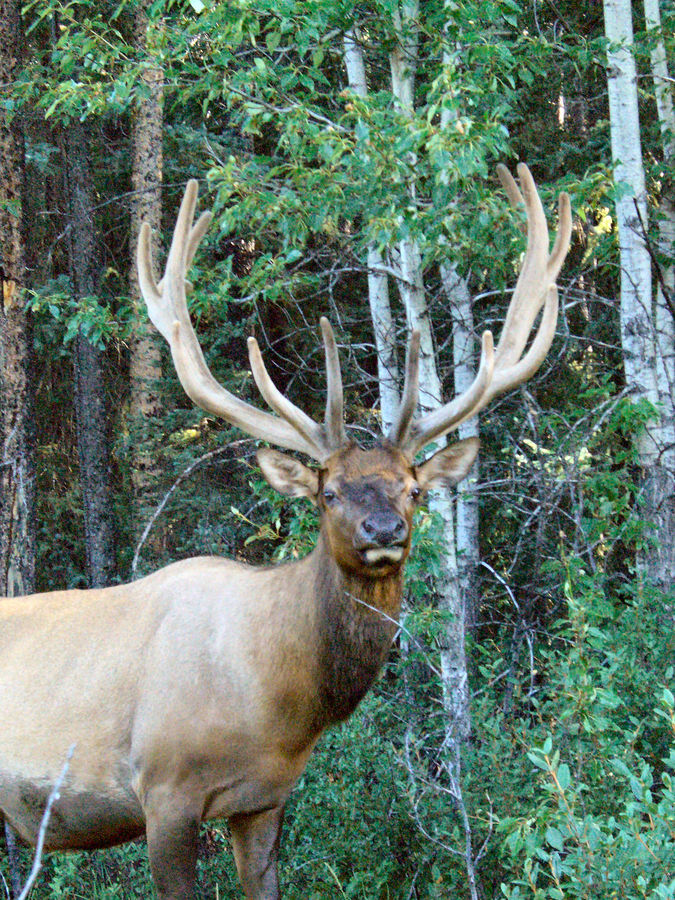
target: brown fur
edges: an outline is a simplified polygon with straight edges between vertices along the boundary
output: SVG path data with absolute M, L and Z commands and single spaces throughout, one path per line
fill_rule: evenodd
M 0 613 L 0 810 L 26 841 L 35 842 L 42 811 L 71 745 L 75 747 L 66 780 L 51 817 L 46 844 L 55 849 L 103 846 L 128 839 L 146 830 L 153 877 L 162 900 L 192 897 L 199 821 L 217 816 L 229 817 L 240 877 L 248 898 L 277 900 L 276 857 L 284 804 L 323 729 L 349 715 L 377 677 L 396 629 L 415 498 L 410 491 L 428 487 L 425 466 L 415 470 L 400 452 L 387 447 L 366 451 L 353 447 L 330 458 L 319 474 L 274 451 L 261 452 L 261 464 L 272 484 L 285 493 L 308 496 L 321 510 L 321 531 L 315 550 L 302 561 L 258 569 L 208 556 L 179 562 L 132 584 L 91 591 L 64 591 L 2 601 Z M 398 558 L 367 563 L 359 530 L 373 508 L 404 518 L 407 527 Z M 475 441 L 457 445 L 433 465 L 432 480 L 464 477 L 478 448 Z

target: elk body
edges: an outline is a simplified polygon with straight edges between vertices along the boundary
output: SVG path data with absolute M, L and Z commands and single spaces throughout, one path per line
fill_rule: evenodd
M 266 372 L 255 339 L 249 339 L 250 362 L 257 385 L 275 415 L 252 407 L 220 387 L 208 370 L 189 319 L 185 298 L 185 275 L 211 217 L 205 213 L 192 225 L 198 187 L 190 182 L 181 206 L 163 280 L 154 283 L 147 226 L 141 230 L 138 259 L 141 286 L 152 320 L 170 344 L 176 369 L 187 393 L 202 408 L 279 447 L 302 452 L 319 464 L 314 469 L 277 450 L 261 449 L 257 455 L 264 474 L 275 489 L 290 496 L 305 496 L 320 508 L 321 527 L 315 550 L 302 560 L 273 567 L 256 568 L 210 556 L 180 561 L 132 584 L 95 590 L 55 592 L 1 601 L 0 608 L 0 811 L 25 841 L 35 843 L 45 804 L 72 745 L 74 752 L 47 830 L 46 846 L 53 849 L 95 848 L 122 842 L 146 832 L 153 880 L 161 900 L 193 898 L 199 824 L 221 815 L 230 821 L 237 870 L 247 898 L 272 900 L 279 897 L 276 864 L 284 805 L 323 729 L 349 716 L 375 679 L 393 639 L 402 596 L 403 570 L 410 546 L 413 511 L 431 485 L 459 482 L 467 473 L 479 447 L 476 439 L 456 442 L 417 466 L 415 454 L 485 406 L 493 397 L 526 380 L 538 368 L 552 342 L 557 316 L 556 278 L 567 251 L 571 229 L 568 197 L 560 195 L 560 228 L 551 254 L 544 212 L 528 169 L 520 166 L 522 193 L 505 168 L 499 174 L 512 203 L 524 202 L 528 220 L 528 249 L 496 351 L 489 331 L 483 335 L 481 360 L 475 382 L 462 396 L 416 420 L 419 337 L 411 336 L 400 411 L 390 433 L 373 449 L 361 449 L 348 439 L 343 424 L 341 376 L 334 338 L 327 320 L 322 320 L 328 382 L 325 421 L 318 425 L 277 391 Z M 522 355 L 535 319 L 543 306 L 542 319 L 529 349 Z

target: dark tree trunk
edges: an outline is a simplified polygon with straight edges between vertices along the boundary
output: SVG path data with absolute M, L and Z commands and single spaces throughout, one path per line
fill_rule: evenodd
M 115 580 L 115 561 L 114 519 L 111 504 L 110 430 L 106 413 L 104 369 L 104 351 L 95 345 L 80 331 L 75 342 L 75 408 L 89 582 L 92 587 L 105 586 Z M 98 294 L 100 262 L 97 255 L 93 206 L 94 191 L 89 155 L 89 142 L 86 128 L 78 121 L 69 125 L 65 138 L 65 166 L 69 224 L 71 281 L 75 299 L 81 303 Z
M 24 140 L 20 117 L 0 104 L 0 596 L 32 593 L 35 582 L 36 537 L 34 481 L 34 391 L 32 381 L 32 336 L 30 319 L 25 307 L 23 291 L 26 281 L 26 268 L 22 205 L 24 186 Z M 0 85 L 12 85 L 21 66 L 22 32 L 19 3 L 15 0 L 0 0 Z M 21 872 L 13 831 L 5 824 L 11 886 L 15 898 L 20 894 Z
M 129 280 L 132 299 L 140 308 L 131 343 L 130 375 L 131 379 L 131 426 L 134 445 L 132 467 L 136 528 L 138 536 L 142 533 L 147 515 L 155 505 L 162 468 L 154 418 L 160 413 L 162 407 L 159 386 L 162 373 L 160 341 L 155 329 L 148 320 L 141 302 L 135 262 L 138 236 L 142 222 L 148 222 L 152 229 L 155 252 L 161 230 L 161 193 L 163 158 L 162 145 L 163 119 L 163 70 L 158 66 L 147 66 L 142 76 L 146 84 L 146 95 L 139 101 L 135 111 L 132 135 L 132 197 L 130 237 L 132 263 Z M 148 0 L 142 0 L 135 14 L 135 43 L 140 53 L 147 53 Z M 162 539 L 157 535 L 149 543 L 157 548 Z
M 31 378 L 32 364 L 32 332 L 23 294 L 26 278 L 25 254 L 22 214 L 22 197 L 24 178 L 24 144 L 20 118 L 0 106 L 0 276 L 2 292 L 0 304 L 0 595 L 18 595 L 33 592 L 35 577 L 34 448 L 34 404 Z M 21 54 L 21 27 L 18 3 L 13 0 L 0 0 L 0 84 L 11 84 L 17 76 Z

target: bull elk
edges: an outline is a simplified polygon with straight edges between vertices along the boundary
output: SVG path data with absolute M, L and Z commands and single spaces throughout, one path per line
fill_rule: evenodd
M 466 476 L 479 448 L 477 438 L 456 442 L 417 465 L 416 454 L 534 373 L 549 350 L 557 321 L 556 279 L 568 249 L 571 224 L 569 197 L 559 196 L 559 230 L 551 253 L 544 211 L 529 169 L 519 166 L 521 190 L 504 167 L 498 172 L 512 204 L 523 203 L 527 214 L 528 247 L 496 351 L 490 332 L 484 332 L 478 374 L 467 392 L 417 419 L 419 335 L 410 337 L 400 411 L 390 431 L 375 448 L 362 449 L 349 439 L 344 427 L 341 376 L 335 340 L 328 321 L 321 319 L 327 374 L 327 396 L 324 423 L 315 422 L 278 391 L 268 375 L 254 337 L 247 344 L 254 380 L 274 415 L 251 406 L 221 387 L 210 373 L 192 327 L 186 305 L 186 273 L 211 217 L 206 212 L 193 224 L 198 184 L 189 182 L 179 212 L 163 280 L 153 280 L 149 226 L 141 229 L 137 254 L 141 288 L 152 321 L 170 345 L 175 367 L 185 391 L 199 407 L 274 445 L 305 454 L 319 465 L 312 468 L 277 450 L 259 449 L 258 462 L 268 482 L 284 495 L 307 498 L 319 508 L 321 524 L 316 548 L 302 560 L 262 569 L 211 556 L 183 560 L 130 584 L 102 589 L 58 591 L 0 602 L 0 811 L 24 840 L 35 843 L 44 806 L 71 746 L 76 748 L 47 829 L 46 846 L 55 850 L 103 847 L 146 834 L 153 881 L 162 900 L 194 897 L 199 823 L 220 816 L 229 820 L 237 869 L 247 898 L 273 900 L 280 897 L 276 863 L 285 804 L 323 730 L 350 715 L 374 681 L 390 648 L 401 603 L 404 565 L 410 548 L 413 511 L 431 486 L 456 483 Z M 524 348 L 541 307 L 542 319 L 528 350 Z

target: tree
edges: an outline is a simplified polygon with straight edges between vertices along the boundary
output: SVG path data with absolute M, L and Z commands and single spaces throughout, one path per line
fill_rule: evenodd
M 141 59 L 150 51 L 150 59 L 143 61 L 139 95 L 133 113 L 132 146 L 132 187 L 129 285 L 137 315 L 131 343 L 131 416 L 134 439 L 132 450 L 132 474 L 137 535 L 142 532 L 145 518 L 156 494 L 161 468 L 156 430 L 156 422 L 161 410 L 160 386 L 162 373 L 161 350 L 158 335 L 141 308 L 137 273 L 134 260 L 141 223 L 148 222 L 153 230 L 153 240 L 157 243 L 161 230 L 161 189 L 163 174 L 163 70 L 154 57 L 150 39 L 153 27 L 148 16 L 149 2 L 145 0 L 136 7 L 134 22 L 134 39 L 136 51 Z
M 646 182 L 642 155 L 631 3 L 626 0 L 604 0 L 606 34 L 609 43 L 607 54 L 611 132 L 621 270 L 621 336 L 626 382 L 636 401 L 647 404 L 652 417 L 634 439 L 637 459 L 644 472 L 642 488 L 645 518 L 651 524 L 650 543 L 641 555 L 641 564 L 645 573 L 662 589 L 669 590 L 675 583 L 675 407 L 672 390 L 673 330 L 672 310 L 668 311 L 662 287 L 654 296 L 650 248 L 647 242 L 648 216 Z M 656 75 L 662 112 L 666 107 L 661 72 L 657 63 Z
M 111 502 L 110 474 L 111 470 L 110 447 L 110 423 L 106 414 L 104 368 L 105 351 L 96 345 L 81 326 L 74 341 L 75 395 L 76 425 L 84 515 L 85 539 L 90 587 L 103 587 L 114 581 L 116 567 L 113 516 Z M 64 138 L 64 164 L 69 224 L 69 256 L 73 299 L 83 308 L 99 293 L 99 262 L 96 249 L 97 241 L 94 207 L 94 192 L 91 168 L 88 125 L 73 120 L 66 126 Z
M 34 477 L 34 387 L 31 379 L 32 331 L 24 293 L 27 282 L 22 206 L 24 187 L 24 139 L 21 118 L 11 101 L 0 104 L 0 249 L 0 596 L 14 596 L 32 593 L 35 584 L 36 544 Z M 21 68 L 23 38 L 19 4 L 11 0 L 0 2 L 0 83 L 3 87 L 13 85 Z M 5 830 L 10 862 L 10 874 L 13 891 L 17 896 L 21 881 L 14 835 L 8 825 Z
M 18 595 L 31 592 L 34 584 L 35 561 L 33 387 L 31 381 L 31 323 L 26 309 L 24 290 L 27 284 L 22 207 L 24 176 L 24 140 L 20 116 L 14 112 L 14 105 L 10 102 L 0 106 L 0 158 L 2 162 L 0 209 L 0 239 L 2 295 L 0 315 L 0 595 Z M 0 85 L 12 85 L 17 78 L 22 62 L 22 37 L 19 5 L 11 0 L 4 0 L 0 10 Z

